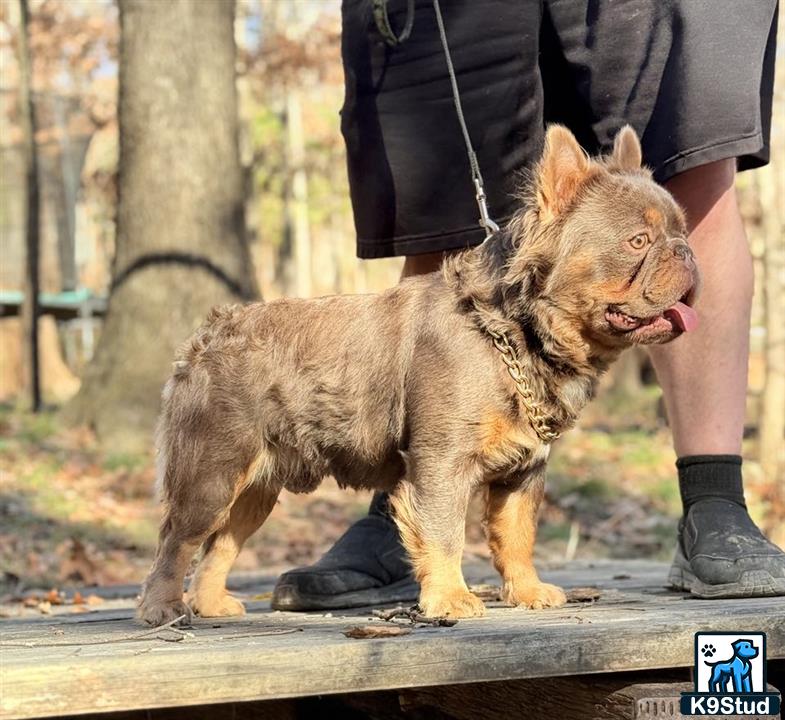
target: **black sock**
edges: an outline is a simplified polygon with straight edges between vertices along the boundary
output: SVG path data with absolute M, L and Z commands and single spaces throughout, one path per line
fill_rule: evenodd
M 680 492 L 685 516 L 695 502 L 706 499 L 726 499 L 746 508 L 744 497 L 741 467 L 743 458 L 737 455 L 696 455 L 677 458 L 676 465 L 678 471 Z

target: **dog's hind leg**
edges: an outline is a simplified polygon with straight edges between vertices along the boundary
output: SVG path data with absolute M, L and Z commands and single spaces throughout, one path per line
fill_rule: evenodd
M 709 680 L 709 692 L 717 693 L 721 692 L 721 671 L 716 665 L 712 667 L 711 676 Z
M 566 596 L 560 587 L 541 582 L 532 562 L 533 550 L 537 527 L 537 516 L 544 489 L 544 477 L 541 470 L 527 477 L 517 488 L 506 485 L 490 485 L 488 493 L 487 516 L 487 529 L 494 565 L 503 578 L 502 599 L 513 605 L 537 609 L 562 606 L 566 601 Z
M 204 546 L 204 551 L 188 591 L 189 605 L 194 612 L 203 617 L 215 617 L 241 615 L 245 612 L 243 603 L 226 592 L 226 581 L 228 574 L 244 543 L 263 524 L 276 502 L 279 490 L 267 487 L 263 481 L 257 481 L 242 492 L 233 504 L 226 523 L 208 538 Z
M 213 513 L 205 513 L 203 521 L 195 516 L 190 520 L 179 505 L 170 505 L 167 509 L 159 534 L 159 541 L 153 566 L 143 585 L 142 595 L 137 613 L 139 619 L 153 626 L 162 625 L 184 615 L 183 625 L 190 621 L 191 613 L 183 598 L 183 588 L 184 578 L 191 560 L 203 541 L 220 521 L 219 516 Z
M 249 463 L 212 452 L 216 448 L 206 445 L 196 458 L 186 451 L 170 453 L 163 471 L 163 487 L 166 509 L 159 536 L 159 542 L 153 566 L 144 584 L 137 617 L 152 626 L 163 624 L 185 614 L 187 623 L 191 612 L 183 600 L 183 582 L 192 558 L 203 542 L 226 523 L 232 505 L 247 476 Z M 242 448 L 233 447 L 240 457 Z

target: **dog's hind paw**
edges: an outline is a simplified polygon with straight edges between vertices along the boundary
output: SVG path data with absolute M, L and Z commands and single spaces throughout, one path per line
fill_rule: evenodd
M 509 604 L 530 609 L 539 609 L 560 607 L 566 603 L 566 595 L 560 587 L 551 584 L 539 582 L 516 585 L 506 582 L 502 592 L 502 599 Z

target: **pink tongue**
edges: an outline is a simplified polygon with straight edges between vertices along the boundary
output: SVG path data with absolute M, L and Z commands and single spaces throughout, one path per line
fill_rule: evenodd
M 697 314 L 693 308 L 680 301 L 663 313 L 665 317 L 671 319 L 682 331 L 687 332 L 691 331 L 697 328 L 698 324 L 698 318 Z

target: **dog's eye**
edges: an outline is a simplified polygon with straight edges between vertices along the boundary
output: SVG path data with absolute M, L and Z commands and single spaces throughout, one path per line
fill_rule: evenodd
M 640 250 L 644 248 L 649 242 L 648 235 L 644 234 L 638 234 L 629 240 L 631 247 L 636 250 Z

